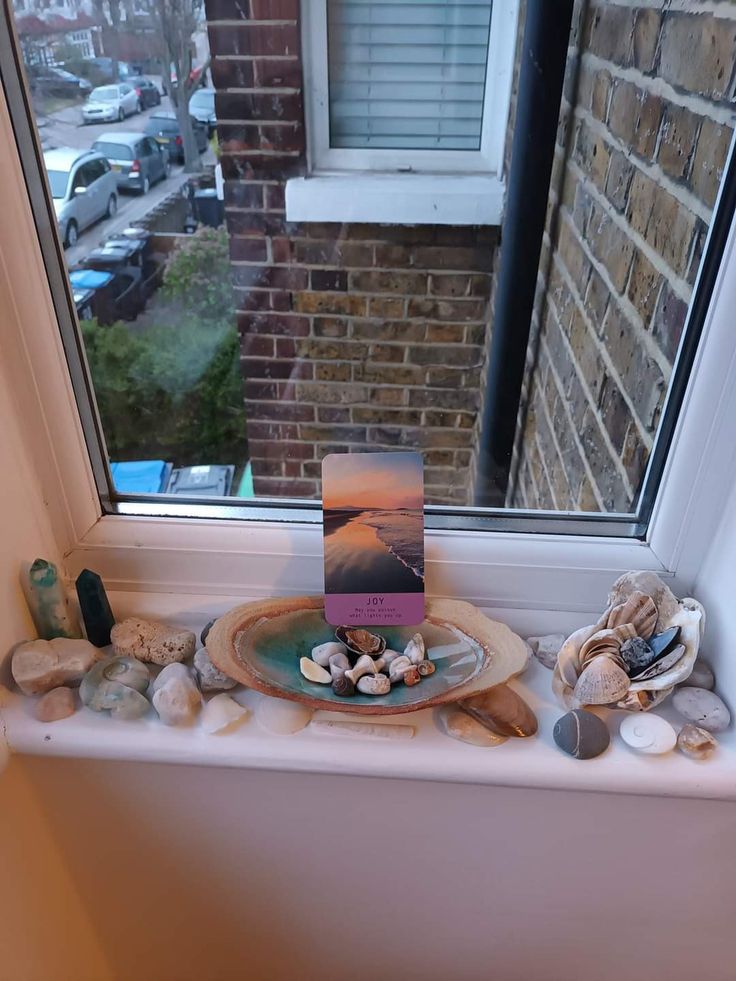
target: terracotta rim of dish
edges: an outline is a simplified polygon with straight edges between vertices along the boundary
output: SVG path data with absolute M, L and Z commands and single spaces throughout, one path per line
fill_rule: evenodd
M 259 621 L 302 610 L 324 610 L 324 596 L 303 596 L 260 600 L 240 605 L 218 619 L 207 634 L 206 647 L 213 664 L 227 675 L 250 688 L 268 695 L 303 703 L 315 708 L 360 715 L 392 715 L 403 714 L 455 701 L 471 693 L 468 689 L 488 668 L 494 659 L 499 630 L 506 631 L 510 638 L 514 636 L 508 628 L 488 618 L 471 604 L 461 600 L 441 599 L 426 599 L 425 604 L 425 620 L 440 626 L 448 624 L 454 626 L 481 646 L 485 654 L 484 664 L 472 679 L 444 693 L 408 704 L 396 705 L 355 704 L 352 699 L 333 700 L 283 688 L 270 682 L 254 671 L 239 652 L 239 638 L 245 632 L 253 628 Z M 472 694 L 484 689 L 474 686 Z

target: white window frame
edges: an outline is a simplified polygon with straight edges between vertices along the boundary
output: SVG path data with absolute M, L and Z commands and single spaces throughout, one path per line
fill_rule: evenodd
M 302 44 L 309 178 L 294 178 L 286 184 L 286 213 L 289 221 L 374 221 L 400 223 L 500 224 L 503 204 L 503 161 L 510 102 L 519 11 L 519 0 L 498 0 L 492 7 L 480 150 L 410 150 L 363 148 L 355 149 L 331 148 L 329 132 L 329 87 L 327 45 L 327 0 L 302 0 Z
M 79 413 L 95 411 L 88 406 L 77 406 L 7 107 L 0 89 L 0 215 L 0 373 L 18 408 L 12 420 L 44 497 L 44 515 L 70 576 L 87 566 L 99 572 L 112 590 L 254 596 L 319 592 L 322 587 L 322 532 L 319 524 L 214 519 L 192 507 L 192 518 L 146 516 L 140 506 L 127 516 L 103 516 Z M 645 541 L 586 536 L 430 530 L 426 537 L 428 590 L 433 594 L 462 597 L 490 610 L 598 611 L 613 580 L 629 568 L 652 569 L 672 579 L 674 588 L 685 594 L 692 584 L 724 510 L 736 476 L 736 443 L 731 432 L 736 413 L 736 334 L 732 328 L 732 312 L 736 307 L 736 223 L 731 229 L 656 502 Z M 50 220 L 39 232 L 58 242 L 58 238 Z

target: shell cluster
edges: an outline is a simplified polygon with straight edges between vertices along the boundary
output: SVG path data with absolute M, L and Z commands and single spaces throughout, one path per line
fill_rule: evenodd
M 686 681 L 694 667 L 704 626 L 704 610 L 698 602 L 689 598 L 679 601 L 656 573 L 634 572 L 622 576 L 614 585 L 605 611 L 596 623 L 575 631 L 563 644 L 558 655 L 553 678 L 553 691 L 568 710 L 597 704 L 632 711 L 647 711 L 662 702 L 678 685 Z
M 331 685 L 335 694 L 341 697 L 350 697 L 358 693 L 379 696 L 388 694 L 394 684 L 402 682 L 408 686 L 413 686 L 435 671 L 435 664 L 427 658 L 424 640 L 420 633 L 414 634 L 402 652 L 388 649 L 385 638 L 364 629 L 340 626 L 335 632 L 337 640 L 313 647 L 311 658 L 305 657 L 300 658 L 300 671 L 305 678 L 313 683 Z

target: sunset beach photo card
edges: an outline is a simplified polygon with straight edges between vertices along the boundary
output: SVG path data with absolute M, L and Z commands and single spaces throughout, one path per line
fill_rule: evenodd
M 332 625 L 412 625 L 424 620 L 424 537 L 423 518 L 424 496 L 422 456 L 418 453 L 395 452 L 391 453 L 333 454 L 324 458 L 322 469 L 325 577 L 325 618 Z

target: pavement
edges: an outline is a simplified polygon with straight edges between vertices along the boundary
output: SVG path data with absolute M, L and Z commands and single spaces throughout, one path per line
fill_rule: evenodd
M 149 108 L 120 122 L 83 125 L 81 117 L 81 103 L 65 107 L 53 113 L 36 117 L 43 150 L 61 147 L 89 149 L 102 133 L 107 131 L 136 132 L 144 130 L 149 117 L 156 112 L 171 111 L 172 107 L 168 96 L 162 96 L 161 105 Z M 173 165 L 170 177 L 154 185 L 146 196 L 122 190 L 118 197 L 118 211 L 114 218 L 101 220 L 80 233 L 77 245 L 65 252 L 67 266 L 71 267 L 110 236 L 139 221 L 165 198 L 179 190 L 186 182 L 187 178 L 181 165 Z M 201 158 L 204 164 L 215 163 L 213 151 L 209 148 Z M 160 79 L 149 76 L 158 85 L 160 90 Z

